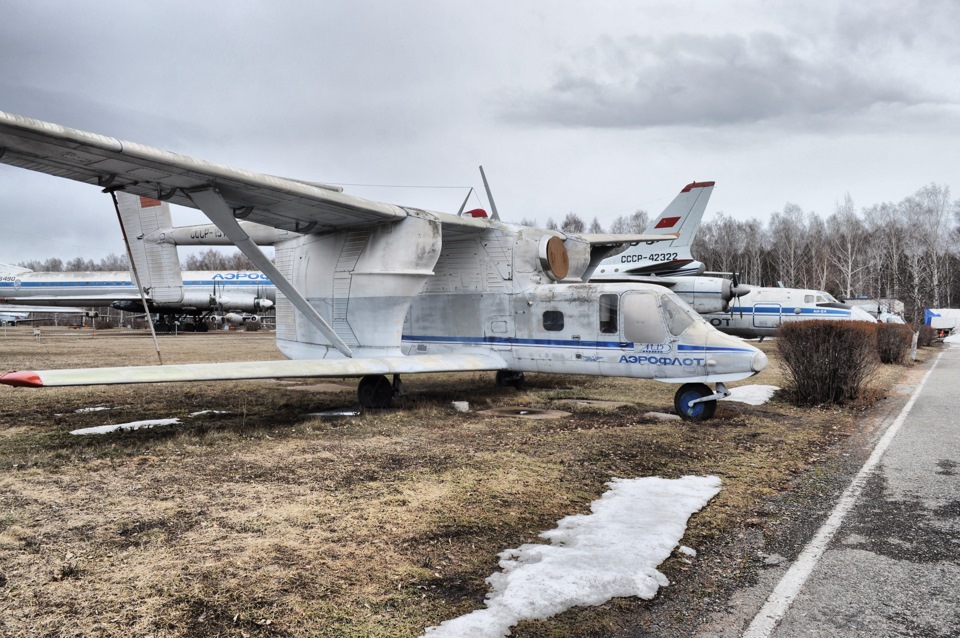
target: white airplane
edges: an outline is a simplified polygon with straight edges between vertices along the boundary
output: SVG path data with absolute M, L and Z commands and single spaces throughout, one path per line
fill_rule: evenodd
M 690 249 L 715 183 L 711 182 L 693 182 L 685 186 L 678 195 L 645 230 L 643 234 L 654 235 L 678 232 L 678 238 L 665 242 L 636 243 L 621 253 L 603 260 L 590 280 L 596 282 L 625 282 L 650 283 L 668 287 L 701 314 L 728 310 L 731 300 L 747 293 L 750 288 L 728 278 L 716 276 L 702 276 L 704 265 L 693 258 Z
M 0 325 L 10 325 L 15 326 L 19 323 L 26 323 L 41 320 L 37 318 L 31 318 L 30 315 L 36 313 L 53 313 L 75 315 L 93 316 L 96 315 L 82 308 L 71 307 L 69 308 L 51 308 L 40 306 L 12 305 L 13 304 L 0 304 Z M 0 268 L 4 268 L 5 264 L 0 264 Z
M 774 335 L 781 324 L 786 322 L 810 320 L 844 320 L 876 322 L 876 318 L 862 308 L 841 302 L 827 292 L 810 289 L 800 289 L 776 287 L 752 287 L 748 293 L 738 299 L 737 305 L 724 312 L 713 312 L 702 315 L 713 326 L 725 333 L 745 338 L 763 338 Z
M 631 242 L 651 240 L 650 236 L 576 235 L 503 223 L 478 209 L 458 216 L 367 200 L 343 194 L 340 189 L 236 169 L 137 144 L 0 112 L 0 162 L 201 209 L 279 289 L 276 338 L 279 350 L 291 360 L 10 372 L 0 376 L 0 382 L 21 387 L 292 377 L 362 377 L 357 390 L 361 407 L 385 407 L 399 388 L 401 374 L 494 370 L 500 383 L 518 382 L 526 371 L 632 377 L 682 384 L 675 396 L 675 406 L 685 419 L 708 419 L 727 390 L 724 383 L 753 376 L 768 364 L 763 352 L 714 329 L 678 297 L 664 287 L 624 283 L 586 283 L 601 260 Z M 239 218 L 301 234 L 277 244 L 275 266 L 238 223 Z
M 703 270 L 701 262 L 691 262 L 690 247 L 715 182 L 694 182 L 684 187 L 658 218 L 652 221 L 644 231 L 643 235 L 674 235 L 679 233 L 679 238 L 657 242 L 651 241 L 632 245 L 622 254 L 604 259 L 591 277 L 590 282 L 606 283 L 623 282 L 656 284 L 667 287 L 701 314 L 727 310 L 731 300 L 747 292 L 749 287 L 737 283 L 729 278 L 691 274 Z M 175 246 L 234 246 L 229 238 L 212 223 L 188 226 L 160 228 L 143 236 L 141 241 L 151 244 L 167 244 Z M 273 245 L 285 239 L 292 239 L 295 233 L 241 220 L 243 231 L 259 246 Z M 656 253 L 660 244 L 668 245 L 673 252 Z M 626 260 L 630 267 L 620 268 L 620 261 Z M 676 257 L 673 262 L 656 261 Z M 638 270 L 650 274 L 637 274 Z
M 716 182 L 705 182 L 693 182 L 685 186 L 680 193 L 645 230 L 643 234 L 654 235 L 677 234 L 677 238 L 666 241 L 636 243 L 617 255 L 603 259 L 593 276 L 594 280 L 614 279 L 618 281 L 629 280 L 630 277 L 699 275 L 705 270 L 704 265 L 693 257 L 690 249 Z
M 144 235 L 172 224 L 168 203 L 127 193 L 117 193 L 121 220 L 147 301 L 149 311 L 159 316 L 156 326 L 159 331 L 171 331 L 176 320 L 181 331 L 205 331 L 207 327 L 203 320 L 213 312 L 221 312 L 232 320 L 239 317 L 251 320 L 259 315 L 237 313 L 258 313 L 272 308 L 275 302 L 275 288 L 266 276 L 257 271 L 181 271 L 176 246 L 145 241 Z M 63 305 L 97 307 L 108 306 L 131 312 L 144 312 L 143 304 L 137 284 L 130 271 L 35 272 L 21 267 L 0 265 L 0 303 L 27 303 L 51 308 Z

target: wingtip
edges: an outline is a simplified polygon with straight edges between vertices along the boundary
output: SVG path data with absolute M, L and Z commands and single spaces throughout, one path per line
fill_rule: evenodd
M 10 371 L 0 375 L 0 384 L 4 384 L 16 387 L 42 387 L 43 383 L 41 378 L 36 372 L 28 371 Z

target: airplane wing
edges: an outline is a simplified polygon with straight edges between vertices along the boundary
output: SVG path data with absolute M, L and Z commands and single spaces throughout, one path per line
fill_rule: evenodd
M 38 305 L 35 306 L 16 303 L 5 303 L 0 300 L 0 312 L 20 312 L 33 313 L 62 314 L 83 314 L 87 312 L 86 308 L 76 307 L 58 307 Z M 30 301 L 35 301 L 31 298 Z
M 237 217 L 295 232 L 317 232 L 376 224 L 405 218 L 407 214 L 402 207 L 346 195 L 336 187 L 246 171 L 143 145 L 66 127 L 0 111 L 0 162 L 106 188 L 113 188 L 190 207 L 198 207 L 186 192 L 215 186 Z
M 166 382 L 234 380 L 273 378 L 326 377 L 354 377 L 378 375 L 502 370 L 508 368 L 503 359 L 494 353 L 481 353 L 471 354 L 423 355 L 373 358 L 310 360 L 281 360 L 222 363 L 65 369 L 41 371 L 12 371 L 0 375 L 0 383 L 20 387 L 43 387 Z
M 38 305 L 36 312 L 57 312 L 56 307 L 60 304 L 67 303 L 82 304 L 86 307 L 99 307 L 108 306 L 117 301 L 142 301 L 138 294 L 116 293 L 107 298 L 102 298 L 78 296 L 41 296 L 19 297 L 0 297 L 0 307 L 6 307 L 12 304 L 18 304 L 22 302 L 27 302 Z

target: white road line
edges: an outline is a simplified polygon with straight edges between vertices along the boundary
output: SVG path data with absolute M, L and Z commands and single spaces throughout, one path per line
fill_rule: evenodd
M 940 359 L 942 352 L 936 359 L 894 422 L 890 425 L 857 475 L 842 496 L 827 520 L 807 545 L 770 595 L 741 638 L 768 638 L 783 618 L 823 554 L 845 517 L 861 494 L 869 474 L 877 464 L 898 432 Z

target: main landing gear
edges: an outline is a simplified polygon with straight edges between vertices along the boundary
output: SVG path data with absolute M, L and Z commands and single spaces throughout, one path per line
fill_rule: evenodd
M 392 382 L 383 375 L 370 375 L 362 377 L 358 385 L 358 399 L 362 409 L 384 409 L 390 407 L 394 396 L 400 396 L 404 394 L 403 384 L 399 375 L 395 374 Z
M 675 395 L 674 404 L 676 411 L 684 420 L 697 421 L 708 420 L 714 416 L 718 400 L 730 395 L 730 391 L 719 381 L 716 387 L 716 392 L 712 392 L 708 386 L 702 383 L 689 383 L 682 385 Z

